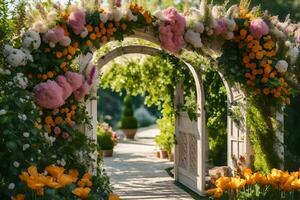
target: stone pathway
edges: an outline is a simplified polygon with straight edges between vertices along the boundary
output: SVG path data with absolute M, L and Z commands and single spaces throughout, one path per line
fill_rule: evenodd
M 160 131 L 154 126 L 148 128 L 139 130 L 135 140 L 133 141 L 121 141 L 114 150 L 114 156 L 111 158 L 104 158 L 104 165 L 107 172 L 111 179 L 112 184 L 114 188 L 114 192 L 120 196 L 122 200 L 188 200 L 193 199 L 191 196 L 174 184 L 174 180 L 168 175 L 165 169 L 173 166 L 173 163 L 155 157 L 154 153 L 155 147 L 154 138 Z

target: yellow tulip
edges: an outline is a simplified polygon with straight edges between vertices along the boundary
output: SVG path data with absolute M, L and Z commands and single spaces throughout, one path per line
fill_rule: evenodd
M 79 188 L 75 188 L 72 192 L 73 194 L 83 199 L 87 198 L 88 197 L 91 190 L 92 189 L 88 188 L 78 187 Z
M 293 189 L 298 190 L 300 189 L 300 179 L 295 179 L 297 180 L 292 181 L 291 185 Z
M 246 184 L 246 180 L 242 179 L 239 177 L 233 177 L 231 178 L 231 182 L 230 186 L 231 184 L 231 189 L 237 190 L 241 190 L 245 185 Z
M 44 169 L 49 173 L 55 178 L 59 178 L 64 172 L 64 168 L 53 165 L 49 165 L 51 166 L 48 166 Z
M 221 188 L 217 188 L 217 189 L 214 195 L 215 198 L 220 198 L 223 194 L 223 190 Z
M 268 182 L 268 178 L 267 177 L 262 175 L 260 172 L 257 172 L 253 174 L 253 178 L 254 178 L 256 182 L 262 185 L 266 185 L 270 182 Z
M 220 177 L 216 182 L 216 185 L 217 187 L 222 189 L 223 190 L 229 189 L 230 187 L 230 179 L 229 177 L 225 177 L 224 176 Z

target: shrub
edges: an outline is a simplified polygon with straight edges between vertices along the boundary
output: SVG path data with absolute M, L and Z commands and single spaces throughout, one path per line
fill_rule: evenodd
M 138 126 L 137 120 L 134 116 L 132 101 L 131 97 L 127 95 L 124 99 L 124 103 L 125 109 L 124 107 L 123 115 L 121 121 L 121 128 L 124 129 L 136 129 Z
M 108 124 L 104 123 L 100 124 L 99 124 L 97 128 L 97 140 L 98 146 L 100 150 L 112 150 L 117 143 L 117 141 L 116 134 Z
M 164 118 L 157 120 L 158 127 L 160 130 L 160 135 L 156 136 L 155 141 L 157 145 L 161 148 L 165 150 L 169 153 L 171 153 L 172 149 L 173 148 L 175 143 L 174 130 L 174 119 L 171 117 L 164 117 Z

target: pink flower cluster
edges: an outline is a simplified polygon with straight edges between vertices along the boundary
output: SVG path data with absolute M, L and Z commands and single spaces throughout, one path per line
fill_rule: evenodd
M 222 18 L 217 20 L 217 25 L 215 29 L 214 28 L 214 33 L 215 35 L 219 35 L 226 34 L 228 31 L 228 26 L 225 20 L 225 19 Z
M 263 19 L 259 18 L 256 19 L 251 21 L 250 27 L 250 31 L 253 36 L 257 39 L 258 39 L 265 35 L 269 33 L 269 28 L 268 26 Z
M 65 36 L 64 31 L 64 29 L 58 26 L 54 28 L 47 31 L 43 37 L 43 41 L 46 43 L 49 43 L 51 47 L 53 47 L 58 43 L 62 46 L 66 47 L 70 45 L 71 41 L 71 39 L 67 36 Z
M 68 72 L 64 75 L 65 76 L 61 75 L 57 77 L 56 81 L 48 80 L 47 82 L 43 82 L 35 86 L 33 92 L 34 90 L 35 101 L 38 105 L 44 108 L 51 109 L 55 109 L 63 105 L 68 97 L 69 97 L 73 92 L 77 101 L 78 101 L 85 97 L 89 92 L 95 79 L 96 75 L 96 69 L 94 66 L 91 71 L 87 80 L 84 80 L 83 75 L 75 72 Z
M 163 15 L 165 20 L 161 21 L 159 25 L 160 38 L 161 44 L 162 47 L 167 50 L 174 53 L 179 53 L 179 52 L 182 48 L 184 45 L 184 36 L 183 38 L 186 21 L 184 17 L 178 13 L 176 9 L 174 8 L 169 8 L 161 12 Z
M 72 29 L 75 34 L 78 35 L 82 32 L 84 31 L 86 22 L 86 15 L 84 10 L 78 9 L 72 12 L 71 13 L 68 19 L 68 23 Z

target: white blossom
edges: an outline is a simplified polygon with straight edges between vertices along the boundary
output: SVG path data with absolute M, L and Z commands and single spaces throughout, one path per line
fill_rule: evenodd
M 38 49 L 40 47 L 41 43 L 41 39 L 39 33 L 32 29 L 29 30 L 23 34 L 22 43 L 22 47 L 26 49 L 32 50 L 34 49 Z
M 106 23 L 110 17 L 110 13 L 106 12 L 104 13 L 100 13 L 100 20 L 104 23 Z
M 47 27 L 45 23 L 46 22 L 40 21 L 38 21 L 33 24 L 33 29 L 38 32 L 41 33 L 46 33 L 47 31 Z
M 87 27 L 86 29 L 85 27 L 84 32 L 83 30 L 80 34 L 81 38 L 83 38 L 87 37 L 88 33 Z
M 13 78 L 13 82 L 14 82 L 16 86 L 22 89 L 26 89 L 28 85 L 28 80 L 24 75 L 23 73 L 17 73 L 15 77 Z
M 190 29 L 185 33 L 184 39 L 185 38 L 186 41 L 192 45 L 194 46 L 192 47 L 199 48 L 203 46 L 204 45 L 202 45 L 200 33 L 195 32 Z
M 24 132 L 23 135 L 26 139 L 27 138 L 30 136 L 30 133 L 26 132 Z
M 122 18 L 122 13 L 120 8 L 114 8 L 113 11 L 113 13 L 112 13 L 114 21 L 119 22 Z
M 15 188 L 15 184 L 14 183 L 11 183 L 8 185 L 8 189 L 13 190 Z
M 30 149 L 30 145 L 28 144 L 24 144 L 23 147 L 23 151 L 26 151 L 29 147 Z
M 9 45 L 5 45 L 3 52 L 3 54 L 6 59 L 6 60 L 10 65 L 15 67 L 20 66 L 25 66 L 27 63 L 27 57 L 25 53 L 20 49 L 16 49 Z
M 20 163 L 16 161 L 14 161 L 13 164 L 14 167 L 18 168 L 20 165 Z
M 204 27 L 203 23 L 201 22 L 197 22 L 193 24 L 193 28 L 196 32 L 201 33 L 203 33 L 205 28 Z
M 3 115 L 4 115 L 8 112 L 4 109 L 1 109 L 0 112 L 0 116 Z
M 275 66 L 276 70 L 280 73 L 285 73 L 287 71 L 288 67 L 288 63 L 284 60 L 279 60 L 276 64 Z
M 298 58 L 299 52 L 299 51 L 298 47 L 291 47 L 287 53 L 287 58 L 288 56 L 291 65 L 294 65 L 296 62 Z

